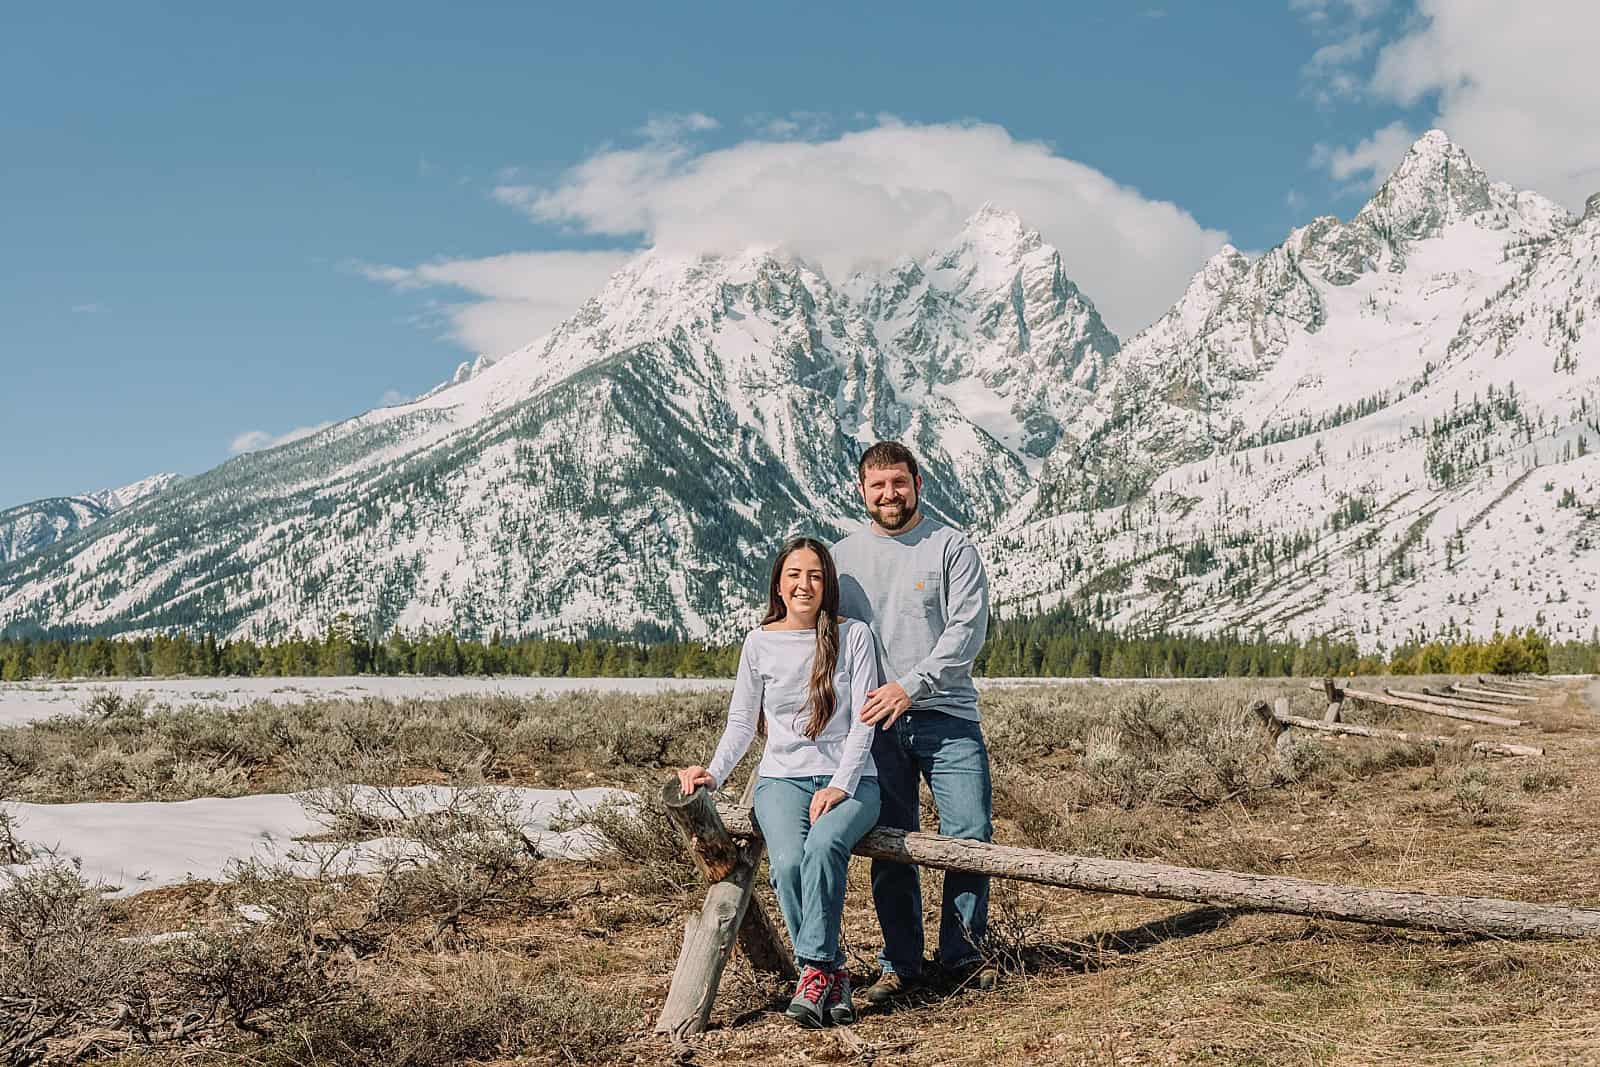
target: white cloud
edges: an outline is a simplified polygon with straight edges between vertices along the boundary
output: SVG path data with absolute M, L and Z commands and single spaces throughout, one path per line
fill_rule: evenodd
M 1290 0 L 1289 7 L 1314 24 L 1324 23 L 1337 19 L 1351 19 L 1362 21 L 1382 13 L 1389 5 L 1389 0 Z
M 637 132 L 649 142 L 666 142 L 680 140 L 685 134 L 711 131 L 719 128 L 720 124 L 716 119 L 699 112 L 652 115 Z
M 231 441 L 229 447 L 230 456 L 281 446 L 312 435 L 332 425 L 330 421 L 310 426 L 300 427 L 276 436 L 259 430 L 248 431 L 240 434 Z
M 1340 101 L 1361 96 L 1367 76 L 1362 63 L 1380 41 L 1380 31 L 1368 25 L 1388 8 L 1388 0 L 1290 0 L 1290 9 L 1301 14 L 1316 36 L 1328 41 L 1314 52 L 1301 71 L 1301 76 L 1310 95 L 1322 109 L 1329 109 Z
M 1153 200 L 1038 142 L 1016 140 L 1001 126 L 974 122 L 914 126 L 881 116 L 873 127 L 818 141 L 750 141 L 710 151 L 695 150 L 681 140 L 652 141 L 638 148 L 602 150 L 574 167 L 553 186 L 502 185 L 495 195 L 541 222 L 569 225 L 587 234 L 635 240 L 671 251 L 733 252 L 755 244 L 778 245 L 815 262 L 834 278 L 926 251 L 951 238 L 968 216 L 987 201 L 1014 211 L 1061 249 L 1068 273 L 1094 301 L 1113 329 L 1126 336 L 1157 318 L 1227 235 L 1204 227 L 1173 203 Z
M 833 127 L 835 121 L 830 113 L 798 110 L 783 116 L 760 114 L 745 117 L 744 124 L 763 138 L 779 140 L 800 139 L 819 139 Z
M 414 399 L 411 395 L 392 388 L 384 391 L 378 402 L 378 407 L 389 407 L 407 403 Z
M 1379 34 L 1375 29 L 1351 33 L 1319 48 L 1314 52 L 1306 68 L 1309 74 L 1326 73 L 1354 62 L 1366 54 L 1378 42 Z
M 1396 121 L 1380 129 L 1351 148 L 1333 147 L 1320 143 L 1315 146 L 1310 161 L 1313 167 L 1326 169 L 1336 181 L 1353 183 L 1366 190 L 1375 190 L 1400 162 L 1417 137 L 1404 123 Z
M 1595 42 L 1600 40 L 1600 5 L 1590 0 L 1543 0 L 1536 4 L 1513 4 L 1490 0 L 1418 0 L 1419 18 L 1409 31 L 1379 52 L 1371 90 L 1407 108 L 1428 99 L 1436 100 L 1436 125 L 1446 130 L 1492 177 L 1543 193 L 1578 211 L 1587 195 L 1600 189 L 1600 136 L 1596 135 L 1595 101 L 1600 100 L 1600 65 L 1595 62 Z
M 1378 47 L 1370 73 L 1359 69 L 1373 45 L 1371 29 L 1349 29 L 1378 0 L 1290 0 L 1315 26 L 1337 16 L 1345 28 L 1343 37 L 1318 49 L 1304 69 L 1320 103 L 1357 95 L 1409 109 L 1431 108 L 1431 125 L 1443 129 L 1494 178 L 1550 196 L 1575 212 L 1600 185 L 1600 137 L 1595 136 L 1594 101 L 1600 98 L 1600 65 L 1593 60 L 1594 42 L 1600 39 L 1600 5 L 1590 0 L 1547 0 L 1522 6 L 1497 0 L 1417 0 L 1402 30 Z M 1312 160 L 1340 180 L 1357 177 L 1374 186 L 1401 157 L 1410 137 L 1405 123 L 1392 122 L 1351 148 L 1319 146 Z
M 464 293 L 470 300 L 446 303 L 438 308 L 450 322 L 449 336 L 472 352 L 498 356 L 525 345 L 544 334 L 600 290 L 607 278 L 634 253 L 606 251 L 554 251 L 513 253 L 475 259 L 442 260 L 413 267 L 358 265 L 357 269 L 368 278 L 408 290 L 440 287 Z
M 75 314 L 98 314 L 106 312 L 108 309 L 104 304 L 90 302 L 73 305 L 70 310 Z

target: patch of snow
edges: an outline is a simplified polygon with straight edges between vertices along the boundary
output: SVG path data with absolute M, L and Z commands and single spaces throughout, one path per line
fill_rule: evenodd
M 110 693 L 125 699 L 144 698 L 153 705 L 235 708 L 262 701 L 282 705 L 329 699 L 441 699 L 460 696 L 531 697 L 583 691 L 650 694 L 674 691 L 731 690 L 731 680 L 670 678 L 408 677 L 360 677 L 308 677 L 155 679 L 0 682 L 0 725 L 13 725 L 81 711 L 97 694 Z
M 111 895 L 126 896 L 187 881 L 222 879 L 233 862 L 251 859 L 293 861 L 309 869 L 332 848 L 357 870 L 372 869 L 385 847 L 394 847 L 387 839 L 350 844 L 296 845 L 299 840 L 327 833 L 329 826 L 303 803 L 310 794 L 267 794 L 230 798 L 206 798 L 177 802 L 52 804 L 8 804 L 17 821 L 18 837 L 37 854 L 28 862 L 34 866 L 58 858 L 76 864 L 88 882 L 106 885 Z M 586 810 L 607 802 L 634 802 L 634 794 L 607 788 L 564 790 L 482 787 L 482 791 L 516 799 L 524 831 L 544 856 L 582 859 L 600 852 L 600 844 L 587 831 L 553 831 L 550 826 L 565 812 Z M 439 785 L 390 788 L 382 792 L 403 799 L 409 814 L 445 809 L 463 791 Z M 28 865 L 10 865 L 0 870 L 18 874 Z M 361 787 L 356 796 L 372 797 L 377 791 Z M 297 861 L 290 853 L 307 853 Z

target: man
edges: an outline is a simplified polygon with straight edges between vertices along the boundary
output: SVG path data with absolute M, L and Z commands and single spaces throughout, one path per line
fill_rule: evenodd
M 885 684 L 871 691 L 859 715 L 876 726 L 873 749 L 882 800 L 880 825 L 912 830 L 920 828 L 919 776 L 929 781 L 944 835 L 986 841 L 992 836 L 990 764 L 982 733 L 972 666 L 986 634 L 989 609 L 986 576 L 975 546 L 961 533 L 924 514 L 919 507 L 923 483 L 914 455 L 898 442 L 879 442 L 865 451 L 858 464 L 859 486 L 871 523 L 833 546 L 841 584 L 841 614 L 866 621 L 878 639 Z M 913 866 L 874 860 L 871 871 L 873 897 L 884 939 L 881 977 L 861 995 L 870 1003 L 882 1005 L 923 980 L 924 941 L 919 870 Z M 944 971 L 986 990 L 994 984 L 994 971 L 983 965 L 980 950 L 987 927 L 988 877 L 974 874 L 946 872 L 936 961 Z

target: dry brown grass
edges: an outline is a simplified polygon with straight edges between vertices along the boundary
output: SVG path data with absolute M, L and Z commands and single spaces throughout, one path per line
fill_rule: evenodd
M 1008 974 L 993 994 L 937 988 L 892 1014 L 868 1013 L 851 1029 L 802 1032 L 777 1015 L 784 993 L 735 959 L 695 1063 L 1524 1064 L 1600 1062 L 1600 961 L 1591 945 L 1452 937 L 1008 884 L 995 890 L 996 951 Z M 985 693 L 986 727 L 996 763 L 997 838 L 1014 843 L 1361 884 L 1600 906 L 1600 729 L 1579 685 L 1567 685 L 1525 714 L 1536 726 L 1508 733 L 1398 712 L 1381 720 L 1417 732 L 1534 740 L 1549 750 L 1542 760 L 1472 761 L 1462 747 L 1406 749 L 1352 738 L 1308 741 L 1303 774 L 1278 774 L 1263 740 L 1235 718 L 1250 700 L 1289 695 L 1296 713 L 1320 716 L 1322 700 L 1299 681 L 1203 683 L 1163 688 L 1159 705 L 1123 685 Z M 374 943 L 330 955 L 337 988 L 331 999 L 270 1017 L 265 1038 L 226 1030 L 180 1053 L 187 1063 L 659 1063 L 669 1052 L 647 1029 L 669 979 L 685 912 L 698 906 L 699 887 L 662 843 L 659 823 L 618 821 L 611 830 L 630 844 L 628 859 L 582 864 L 542 861 L 520 877 L 517 908 L 472 908 L 443 942 L 435 935 L 442 903 L 424 895 Z M 365 707 L 340 737 L 383 726 L 347 766 L 466 781 L 658 783 L 667 763 L 703 758 L 716 736 L 719 698 L 655 708 L 644 698 L 614 698 L 580 708 L 565 723 L 550 701 L 514 708 Z M 239 890 L 187 885 L 111 905 L 114 930 L 131 933 L 225 924 Z M 845 934 L 854 972 L 868 979 L 877 940 L 864 861 L 852 866 Z M 313 923 L 329 938 L 369 909 L 376 890 L 369 879 L 338 895 L 338 909 Z M 248 774 L 292 774 L 290 761 L 263 749 Z M 126 1067 L 176 1062 L 170 1049 L 121 1056 Z M 306 714 L 307 731 L 346 714 L 329 707 Z M 342 748 L 297 734 L 299 752 Z M 929 929 L 940 876 L 926 877 Z M 426 711 L 431 722 L 408 733 L 401 721 Z M 1358 707 L 1355 721 L 1381 721 Z

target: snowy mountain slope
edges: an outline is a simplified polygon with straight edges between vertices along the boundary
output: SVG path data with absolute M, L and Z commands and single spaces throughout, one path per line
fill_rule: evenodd
M 1468 310 L 1492 296 L 1520 270 L 1520 262 L 1572 222 L 1560 208 L 1539 196 L 1494 183 L 1438 130 L 1422 137 L 1369 203 L 1347 224 L 1326 216 L 1292 232 L 1286 241 L 1251 263 L 1230 247 L 1215 255 L 1168 314 L 1128 343 L 1095 401 L 1070 431 L 1078 446 L 1056 451 L 1041 478 L 1040 510 L 1119 504 L 1143 491 L 1157 474 L 1173 465 L 1250 443 L 1253 439 L 1343 420 L 1430 375 Z
M 124 629 L 201 625 L 227 633 L 282 634 L 347 613 L 375 629 L 449 626 L 463 633 L 583 632 L 733 634 L 752 614 L 772 544 L 798 529 L 837 535 L 858 515 L 853 461 L 865 441 L 896 436 L 915 442 L 928 471 L 930 508 L 960 525 L 987 526 L 1031 484 L 1031 455 L 993 435 L 979 415 L 1053 401 L 998 365 L 1003 358 L 1024 362 L 1048 339 L 1048 360 L 1101 358 L 1115 343 L 1089 305 L 1059 273 L 1059 257 L 1011 219 L 990 210 L 939 260 L 982 264 L 984 277 L 949 282 L 919 319 L 930 337 L 996 337 L 993 359 L 931 368 L 937 352 L 901 347 L 860 305 L 804 264 L 763 249 L 728 258 L 642 255 L 571 319 L 529 348 L 478 364 L 412 403 L 372 411 L 278 449 L 249 454 L 182 484 L 153 507 L 0 572 L 0 625 Z M 1091 355 L 1075 355 L 1055 340 L 1087 331 Z M 1026 330 L 992 324 L 994 302 L 1001 300 Z
M 799 529 L 833 535 L 858 519 L 853 458 L 872 439 L 905 439 L 924 459 L 929 509 L 979 536 L 1001 613 L 1027 613 L 1070 599 L 1119 627 L 1243 628 L 1353 637 L 1369 648 L 1444 633 L 1538 624 L 1558 636 L 1590 633 L 1600 580 L 1600 335 L 1600 197 L 1576 220 L 1542 197 L 1494 182 L 1439 131 L 1422 137 L 1371 201 L 1348 222 L 1318 218 L 1254 261 L 1227 247 L 1206 264 L 1171 310 L 1120 350 L 1058 254 L 1012 215 L 986 207 L 942 250 L 839 283 L 773 249 L 720 258 L 641 254 L 566 322 L 522 350 L 472 362 L 416 401 L 371 411 L 283 447 L 242 456 L 0 568 L 0 628 L 126 631 L 178 626 L 268 636 L 319 628 L 343 612 L 371 629 L 449 627 L 459 632 L 732 636 L 755 615 L 771 547 Z
M 47 498 L 0 511 L 0 563 L 7 563 L 68 538 L 90 525 L 168 487 L 180 479 L 176 474 L 165 473 L 152 476 L 126 486 L 69 497 Z
M 1589 635 L 1600 565 L 1593 547 L 1600 478 L 1593 451 L 1600 442 L 1600 338 L 1588 319 L 1600 309 L 1600 205 L 1575 221 L 1542 198 L 1489 182 L 1462 152 L 1436 131 L 1423 138 L 1375 197 L 1349 225 L 1318 221 L 1252 264 L 1226 250 L 1203 269 L 1173 311 L 1126 346 L 1106 390 L 1078 427 L 1085 443 L 1050 458 L 1038 492 L 990 541 L 1001 599 L 1015 612 L 1074 598 L 1097 604 L 1117 624 L 1210 630 L 1237 626 L 1354 636 L 1368 647 L 1459 629 L 1484 635 L 1497 626 L 1541 625 L 1557 633 Z

